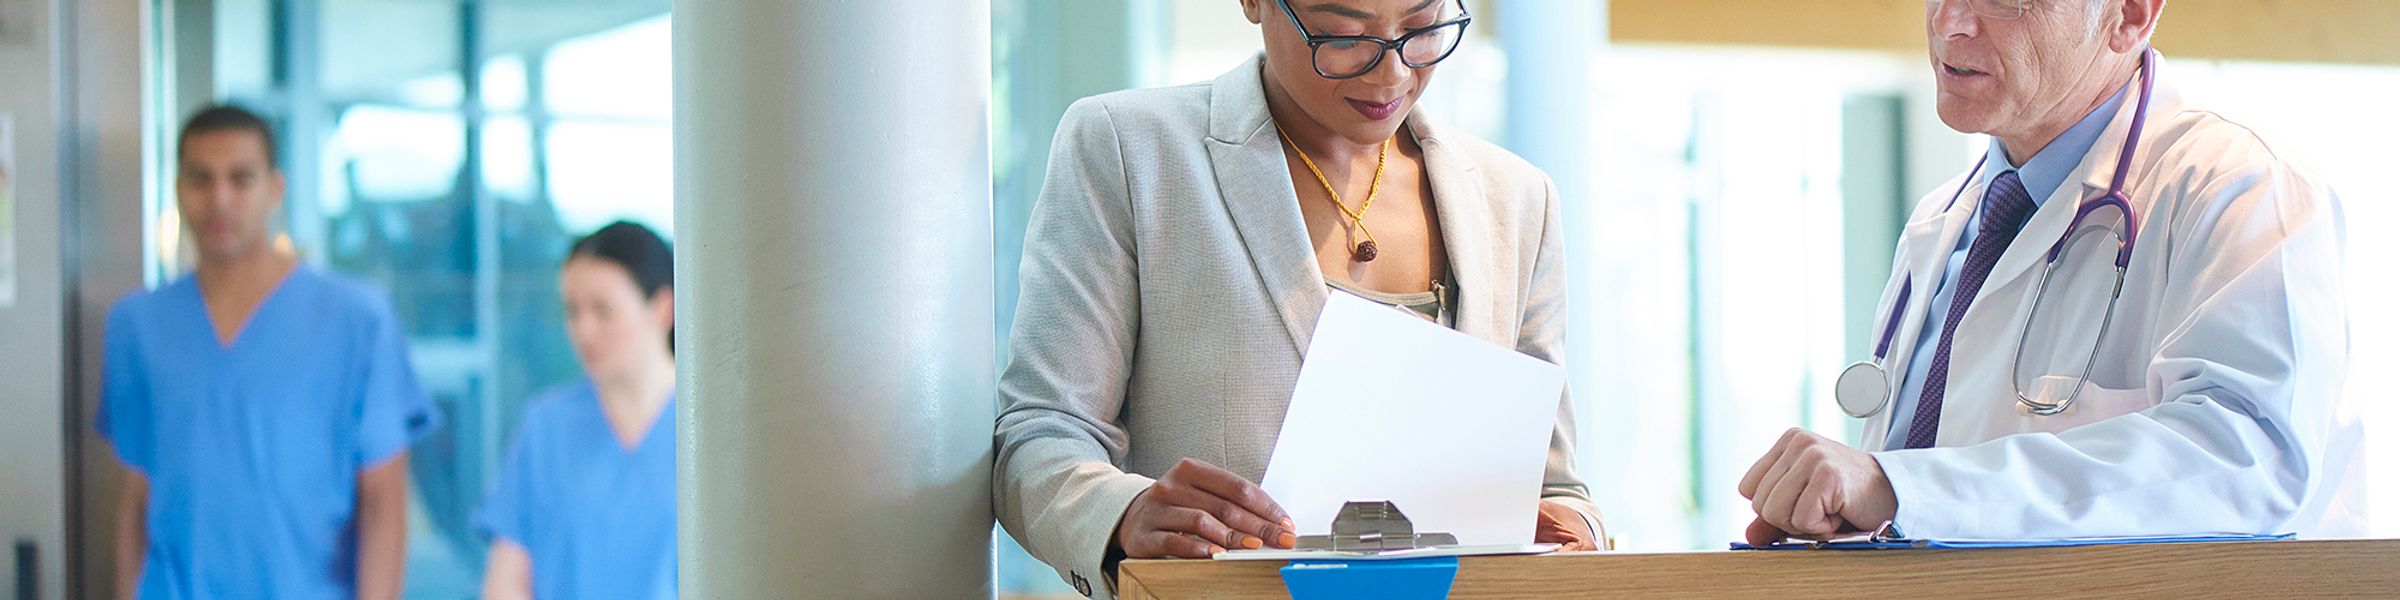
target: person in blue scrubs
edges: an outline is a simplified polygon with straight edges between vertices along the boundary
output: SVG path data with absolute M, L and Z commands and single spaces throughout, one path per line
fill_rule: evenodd
M 673 342 L 672 250 L 651 229 L 619 221 L 575 242 L 561 270 L 560 286 L 570 338 L 586 377 L 544 394 L 528 407 L 496 484 L 477 515 L 478 528 L 491 540 L 483 593 L 486 599 L 559 598 L 675 598 L 677 593 L 675 421 L 671 413 L 676 381 Z
M 368 284 L 305 265 L 272 241 L 269 220 L 281 203 L 285 180 L 274 164 L 274 135 L 264 120 L 239 108 L 215 107 L 196 114 L 183 128 L 178 144 L 177 209 L 199 255 L 195 272 L 154 290 L 133 292 L 116 303 L 107 320 L 98 429 L 126 468 L 118 504 L 115 574 L 120 598 L 398 598 L 406 561 L 407 447 L 438 424 L 438 415 L 414 378 L 401 331 L 385 296 Z

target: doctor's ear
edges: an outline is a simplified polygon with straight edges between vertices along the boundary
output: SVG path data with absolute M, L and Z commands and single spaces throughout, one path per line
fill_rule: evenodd
M 1267 0 L 1238 0 L 1241 6 L 1245 17 L 1249 22 L 1255 25 L 1262 23 L 1264 4 Z
M 2114 19 L 2104 19 L 2104 23 L 2112 23 L 2101 34 L 2107 37 L 2106 44 L 2113 51 L 2123 54 L 2132 54 L 2143 51 L 2148 45 L 2165 5 L 2165 0 L 2105 0 L 2101 3 L 2103 10 L 2113 13 Z

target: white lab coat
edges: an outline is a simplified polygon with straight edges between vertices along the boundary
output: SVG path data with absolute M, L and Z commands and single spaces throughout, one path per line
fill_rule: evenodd
M 2252 131 L 2211 112 L 2188 108 L 2162 74 L 2126 188 L 2139 220 L 2139 234 L 2115 320 L 2077 404 L 2059 415 L 2036 416 L 2016 401 L 2010 366 L 2049 247 L 2065 233 L 2081 201 L 2106 193 L 2135 112 L 2129 100 L 2059 190 L 2033 190 L 2048 197 L 2000 259 L 1955 331 L 1946 399 L 1934 448 L 1875 452 L 1900 501 L 1895 524 L 1909 536 L 1943 538 L 2001 538 L 2237 532 L 2335 537 L 2365 533 L 2356 455 L 2360 442 L 2355 408 L 2340 402 L 2348 349 L 2339 206 L 2334 192 L 2311 174 L 2283 160 Z M 2025 344 L 2027 392 L 2034 392 L 2043 374 L 2072 377 L 2081 371 L 2113 283 L 2113 237 L 2081 235 L 2050 283 L 2040 318 Z M 1884 369 L 1906 373 L 1920 328 L 1939 326 L 1949 307 L 1928 307 L 1948 258 L 1984 190 L 1977 184 L 1950 201 L 1969 176 L 1964 174 L 1921 199 L 1896 248 L 1895 267 L 1879 304 L 1888 312 L 1906 278 L 1914 287 Z M 1893 410 L 1870 416 L 1860 448 L 1884 448 Z

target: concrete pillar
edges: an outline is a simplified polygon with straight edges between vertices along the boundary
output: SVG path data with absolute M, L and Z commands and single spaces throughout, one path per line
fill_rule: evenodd
M 674 22 L 676 211 L 678 237 L 679 511 L 682 591 L 686 597 L 990 598 L 991 594 L 990 448 L 994 408 L 992 245 L 988 149 L 989 9 L 984 3 L 678 0 Z

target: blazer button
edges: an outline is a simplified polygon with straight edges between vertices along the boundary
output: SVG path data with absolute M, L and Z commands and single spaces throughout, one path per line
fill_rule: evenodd
M 1087 579 L 1079 573 L 1071 572 L 1072 584 L 1073 588 L 1081 595 L 1088 598 L 1092 596 L 1092 592 L 1091 587 Z

